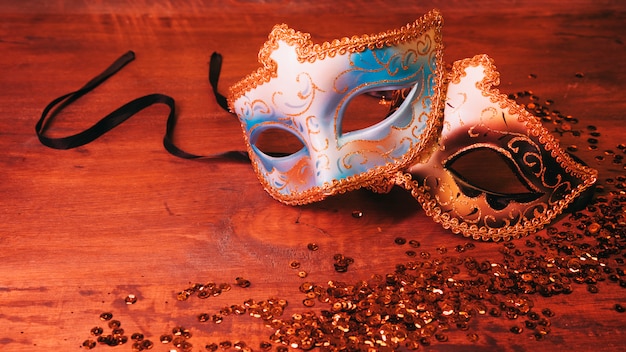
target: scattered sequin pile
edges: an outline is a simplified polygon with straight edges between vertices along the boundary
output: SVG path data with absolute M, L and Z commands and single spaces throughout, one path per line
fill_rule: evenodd
M 113 347 L 123 345 L 129 343 L 129 339 L 121 325 L 121 321 L 113 319 L 113 314 L 109 312 L 100 313 L 100 320 L 107 323 L 107 325 L 110 330 L 105 333 L 105 329 L 99 326 L 94 327 L 89 331 L 92 337 L 84 341 L 81 347 L 88 349 L 95 348 L 98 344 Z M 145 339 L 143 333 L 135 332 L 130 337 L 131 345 L 133 351 L 140 351 L 152 349 L 154 345 L 152 341 L 148 339 Z

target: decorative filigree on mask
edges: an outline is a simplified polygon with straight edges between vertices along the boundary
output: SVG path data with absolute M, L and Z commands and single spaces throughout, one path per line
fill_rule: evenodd
M 442 18 L 436 10 L 420 19 L 399 29 L 376 34 L 351 37 L 318 44 L 312 42 L 309 34 L 298 32 L 283 25 L 276 25 L 259 53 L 260 68 L 230 89 L 229 106 L 239 117 L 253 167 L 265 189 L 275 198 L 287 204 L 302 204 L 318 201 L 328 196 L 363 187 L 377 187 L 382 179 L 417 162 L 423 157 L 422 153 L 432 149 L 439 132 L 443 107 L 442 79 L 443 74 L 441 32 Z M 342 120 L 347 106 L 355 97 L 369 92 L 394 90 L 405 89 L 409 91 L 407 98 L 395 111 L 383 120 L 369 127 L 342 133 Z M 294 135 L 302 144 L 302 148 L 295 152 L 278 155 L 263 152 L 257 143 L 262 135 L 271 130 L 279 130 Z
M 538 119 L 494 88 L 499 84 L 499 76 L 490 58 L 484 54 L 472 58 L 455 62 L 449 75 L 443 125 L 438 147 L 426 163 L 416 164 L 395 175 L 395 182 L 410 191 L 421 204 L 427 215 L 451 230 L 464 236 L 485 240 L 509 240 L 537 231 L 552 221 L 572 204 L 576 198 L 596 182 L 597 171 L 576 161 L 560 148 L 554 137 L 543 127 Z M 483 176 L 469 178 L 455 165 L 471 155 L 478 153 L 484 157 L 491 153 L 492 161 L 499 162 L 513 178 L 517 186 L 496 190 L 497 183 L 481 182 L 481 178 L 497 179 L 501 176 L 485 177 L 489 173 L 497 173 L 502 170 L 477 165 L 473 168 L 483 167 Z

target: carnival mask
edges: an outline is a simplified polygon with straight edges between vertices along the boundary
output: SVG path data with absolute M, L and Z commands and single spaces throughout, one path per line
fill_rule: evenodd
M 298 32 L 283 25 L 276 25 L 259 54 L 260 68 L 230 88 L 229 107 L 240 119 L 252 164 L 263 186 L 273 197 L 287 204 L 303 204 L 321 200 L 327 196 L 363 187 L 373 186 L 383 177 L 414 164 L 436 139 L 440 125 L 442 105 L 442 67 L 441 18 L 438 12 L 434 11 L 417 21 L 399 29 L 378 34 L 347 38 L 314 45 L 309 34 Z M 342 134 L 342 119 L 348 104 L 357 96 L 375 91 L 389 91 L 409 88 L 407 98 L 394 112 L 376 125 Z M 302 149 L 287 155 L 269 155 L 256 145 L 261 135 L 275 129 L 289 132 L 302 143 Z
M 456 62 L 449 74 L 442 132 L 439 141 L 439 146 L 427 162 L 413 165 L 403 173 L 397 174 L 396 183 L 408 189 L 421 204 L 428 216 L 455 232 L 475 239 L 492 240 L 508 240 L 539 230 L 568 208 L 582 193 L 595 183 L 597 176 L 596 171 L 576 161 L 561 149 L 552 135 L 543 127 L 538 119 L 494 88 L 499 84 L 499 76 L 490 58 L 484 54 Z M 463 166 L 463 158 L 471 158 L 475 161 L 488 158 L 492 166 L 469 178 L 467 168 Z M 492 182 L 508 174 L 509 182 Z M 475 169 L 480 166 L 469 164 Z M 487 177 L 485 173 L 493 174 Z

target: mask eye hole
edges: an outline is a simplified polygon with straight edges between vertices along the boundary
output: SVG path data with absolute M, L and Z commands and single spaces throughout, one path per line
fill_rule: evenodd
M 493 149 L 486 147 L 477 147 L 456 154 L 445 162 L 444 166 L 452 175 L 462 193 L 471 198 L 484 194 L 489 205 L 496 210 L 502 210 L 512 201 L 527 203 L 537 199 L 544 194 L 535 189 L 524 177 L 514 161 L 505 155 Z
M 282 128 L 273 128 L 269 127 L 253 135 L 250 142 L 253 145 L 260 151 L 265 154 L 274 157 L 282 157 L 294 154 L 304 148 L 304 145 L 298 137 L 292 133 Z
M 345 108 L 341 122 L 341 134 L 343 134 L 364 129 L 385 120 L 389 114 L 392 101 L 392 95 L 393 91 L 375 91 L 361 94 L 352 98 Z

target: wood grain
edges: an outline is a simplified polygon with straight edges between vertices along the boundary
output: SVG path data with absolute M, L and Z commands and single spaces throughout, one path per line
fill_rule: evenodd
M 470 241 L 452 234 L 431 221 L 408 193 L 398 188 L 383 196 L 360 190 L 308 206 L 289 208 L 266 195 L 247 162 L 186 161 L 167 154 L 161 144 L 167 110 L 161 106 L 151 107 L 88 146 L 63 152 L 41 146 L 34 132 L 35 123 L 48 101 L 78 88 L 127 50 L 135 50 L 137 59 L 109 81 L 65 110 L 48 130 L 51 136 L 63 136 L 81 131 L 118 106 L 141 95 L 157 92 L 174 96 L 179 112 L 177 140 L 182 148 L 198 155 L 245 149 L 238 121 L 216 105 L 206 78 L 210 53 L 218 50 L 225 58 L 220 86 L 222 91 L 257 67 L 256 54 L 274 24 L 283 22 L 310 34 L 318 41 L 397 28 L 437 6 L 444 15 L 445 60 L 449 62 L 483 53 L 491 55 L 500 71 L 502 92 L 530 90 L 543 99 L 554 99 L 553 108 L 574 116 L 584 136 L 560 135 L 563 145 L 579 145 L 578 156 L 600 171 L 600 183 L 611 189 L 606 180 L 624 176 L 623 165 L 595 159 L 626 140 L 623 115 L 626 110 L 625 65 L 626 7 L 619 1 L 462 2 L 316 1 L 120 1 L 0 1 L 0 233 L 0 351 L 78 351 L 92 327 L 103 324 L 98 317 L 103 311 L 113 312 L 128 333 L 140 331 L 156 343 L 154 350 L 168 350 L 157 338 L 179 324 L 193 330 L 194 352 L 209 342 L 245 340 L 254 349 L 274 331 L 251 317 L 226 317 L 222 324 L 200 324 L 195 316 L 249 299 L 286 298 L 290 303 L 285 315 L 305 311 L 298 287 L 303 282 L 288 265 L 293 260 L 300 261 L 309 281 L 324 284 L 332 279 L 350 282 L 393 271 L 397 264 L 407 260 L 404 248 L 393 243 L 398 236 L 421 241 L 421 249 L 438 255 L 436 248 L 445 247 L 450 251 Z M 507 319 L 481 316 L 471 321 L 470 331 L 479 335 L 478 342 L 469 341 L 465 331 L 451 329 L 448 342 L 431 344 L 429 351 L 531 351 L 564 348 L 577 351 L 617 351 L 623 346 L 626 315 L 613 311 L 615 303 L 626 305 L 626 291 L 614 283 L 600 282 L 598 294 L 589 294 L 584 285 L 575 285 L 573 294 L 546 298 L 534 294 L 535 307 L 553 309 L 551 332 L 543 342 L 510 333 Z M 206 300 L 177 301 L 175 294 L 193 282 L 231 282 L 232 290 Z M 476 242 L 472 257 L 499 260 L 501 244 Z M 344 274 L 333 271 L 332 256 L 338 252 L 356 259 Z M 586 150 L 587 125 L 595 125 L 601 134 L 597 151 Z M 245 290 L 233 284 L 236 277 L 245 277 L 253 284 Z M 122 300 L 129 294 L 137 295 L 138 303 L 127 306 Z M 313 241 L 321 248 L 313 253 L 306 246 Z M 356 209 L 364 214 L 360 219 L 351 215 Z M 130 343 L 115 350 L 131 350 Z

